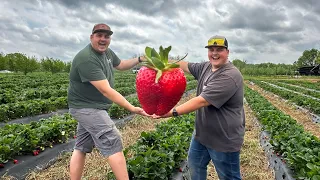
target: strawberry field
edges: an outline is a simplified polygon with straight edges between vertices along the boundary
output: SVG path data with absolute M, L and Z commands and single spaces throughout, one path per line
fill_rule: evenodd
M 264 132 L 261 136 L 261 140 L 264 144 L 267 155 L 269 156 L 270 164 L 274 167 L 276 178 L 286 177 L 300 179 L 320 179 L 320 131 L 320 116 L 320 99 L 318 98 L 320 94 L 320 81 L 312 82 L 311 81 L 283 80 L 250 79 L 247 82 L 245 97 L 257 118 L 262 125 L 262 129 Z M 284 103 L 302 111 L 306 116 L 303 118 L 308 118 L 309 122 L 304 121 L 293 113 L 280 110 L 272 104 L 276 101 L 268 99 L 280 99 Z
M 320 108 L 320 79 L 269 78 L 254 78 L 250 77 L 245 80 L 246 87 L 245 91 L 247 124 L 245 141 L 241 155 L 241 166 L 243 179 L 306 179 L 315 180 L 320 179 Z M 66 149 L 53 150 L 61 144 L 74 143 L 76 122 L 70 115 L 58 112 L 67 112 L 67 103 L 66 98 L 68 83 L 68 74 L 35 73 L 28 75 L 10 74 L 0 75 L 0 172 L 3 179 L 11 179 L 21 171 L 20 175 L 26 179 L 68 179 L 68 162 L 71 154 L 60 156 L 50 163 L 38 163 L 37 158 L 45 158 L 51 150 L 59 152 Z M 168 179 L 174 176 L 178 177 L 187 176 L 187 172 L 179 167 L 186 158 L 194 122 L 194 113 L 176 118 L 156 120 L 133 115 L 125 109 L 113 104 L 108 113 L 116 123 L 121 122 L 120 130 L 124 140 L 125 151 L 130 177 L 136 179 Z M 113 179 L 110 168 L 98 152 L 94 150 L 92 154 L 88 155 L 84 175 L 86 179 Z M 127 98 L 130 103 L 139 106 L 135 86 L 135 80 L 136 74 L 129 72 L 115 72 L 115 89 Z M 191 76 L 187 76 L 187 89 L 181 101 L 194 97 L 194 91 L 189 91 L 196 88 L 197 82 Z M 218 179 L 211 164 L 208 170 L 208 179 Z M 26 163 L 34 161 L 35 166 L 27 170 L 22 170 Z M 40 118 L 49 113 L 57 114 L 44 119 Z M 37 165 L 44 168 L 36 169 Z M 26 156 L 31 160 L 26 160 Z
M 18 160 L 20 156 L 31 155 L 36 156 L 46 151 L 47 148 L 54 148 L 55 144 L 65 143 L 74 137 L 77 123 L 69 114 L 58 114 L 46 119 L 41 118 L 43 115 L 57 111 L 67 112 L 67 100 L 68 74 L 54 74 L 36 73 L 29 75 L 9 74 L 0 76 L 0 103 L 0 136 L 0 166 L 3 174 L 6 167 L 12 167 L 12 162 L 19 164 L 23 163 Z M 139 102 L 136 95 L 135 82 L 135 74 L 128 72 L 116 72 L 115 77 L 116 78 L 115 89 L 124 96 L 132 105 L 139 106 Z M 130 112 L 113 103 L 108 112 L 110 116 L 114 121 L 130 119 Z M 197 84 L 193 77 L 187 76 L 188 83 L 186 91 L 194 89 Z

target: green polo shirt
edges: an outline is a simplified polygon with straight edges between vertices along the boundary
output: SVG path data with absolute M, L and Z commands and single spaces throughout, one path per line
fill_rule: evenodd
M 89 82 L 94 81 L 107 79 L 111 87 L 115 86 L 114 85 L 114 74 L 113 67 L 120 65 L 120 60 L 113 51 L 109 47 L 103 54 L 96 52 L 92 47 L 90 43 L 76 55 L 73 59 L 69 77 L 70 79 L 68 91 L 68 104 L 69 108 L 86 108 L 107 109 L 111 106 L 113 102 L 104 96 Z

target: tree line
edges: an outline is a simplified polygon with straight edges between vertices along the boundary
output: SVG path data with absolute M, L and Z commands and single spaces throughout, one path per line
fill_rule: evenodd
M 50 72 L 54 73 L 65 72 L 70 72 L 71 62 L 65 62 L 61 60 L 46 57 L 38 60 L 34 57 L 28 57 L 24 54 L 20 53 L 14 53 L 6 54 L 0 53 L 0 70 L 7 70 L 15 72 L 22 72 L 25 74 L 38 71 L 43 72 Z M 245 60 L 236 59 L 231 62 L 240 70 L 242 74 L 247 75 L 296 75 L 298 67 L 310 66 L 314 66 L 320 64 L 320 51 L 316 49 L 312 49 L 310 50 L 305 50 L 301 56 L 292 64 L 277 64 L 271 63 L 249 64 Z M 172 59 L 178 59 L 182 58 L 178 56 L 176 57 L 169 57 Z
M 301 67 L 311 66 L 315 66 L 320 64 L 320 51 L 316 49 L 312 49 L 310 50 L 305 50 L 301 56 L 292 64 L 285 64 L 281 63 L 277 64 L 271 63 L 251 64 L 247 64 L 246 61 L 237 59 L 233 60 L 232 63 L 240 70 L 242 74 L 247 75 L 253 75 L 251 76 L 258 75 L 296 75 L 298 74 L 297 70 Z
M 247 64 L 246 61 L 236 59 L 231 62 L 240 70 L 240 72 L 244 75 L 254 76 L 259 75 L 265 75 L 269 76 L 278 75 L 294 75 L 298 74 L 297 70 L 297 66 L 293 64 L 277 64 L 271 63 L 251 64 Z
M 25 74 L 33 72 L 50 72 L 55 73 L 66 72 L 70 72 L 71 62 L 65 62 L 61 60 L 47 57 L 39 60 L 34 57 L 28 57 L 24 54 L 20 53 L 10 53 L 5 55 L 2 53 L 0 53 L 0 71 L 3 70 L 8 70 L 14 72 L 21 72 Z

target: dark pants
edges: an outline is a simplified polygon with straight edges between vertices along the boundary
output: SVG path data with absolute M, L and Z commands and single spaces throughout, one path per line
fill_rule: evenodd
M 218 152 L 212 149 L 208 148 L 197 141 L 193 137 L 189 148 L 188 159 L 188 163 L 191 173 L 192 180 L 206 180 L 207 176 L 207 167 L 211 159 L 212 160 L 220 180 L 241 180 L 240 167 L 240 151 L 236 152 Z

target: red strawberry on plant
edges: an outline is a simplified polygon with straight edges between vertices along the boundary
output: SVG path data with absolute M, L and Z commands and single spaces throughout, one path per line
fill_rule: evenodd
M 145 48 L 145 56 L 147 60 L 146 62 L 143 62 L 144 67 L 140 68 L 136 78 L 136 86 L 138 98 L 141 105 L 144 110 L 149 114 L 163 115 L 170 111 L 178 102 L 181 98 L 185 90 L 186 86 L 186 79 L 182 70 L 176 62 L 182 60 L 183 58 L 173 63 L 168 63 L 168 56 L 171 46 L 164 49 L 160 46 L 158 54 L 155 49 L 148 47 Z
M 19 161 L 15 159 L 13 162 L 15 164 L 19 163 L 17 162 Z
M 36 150 L 34 152 L 33 150 L 33 155 L 36 156 L 40 153 L 38 152 L 40 151 Z

